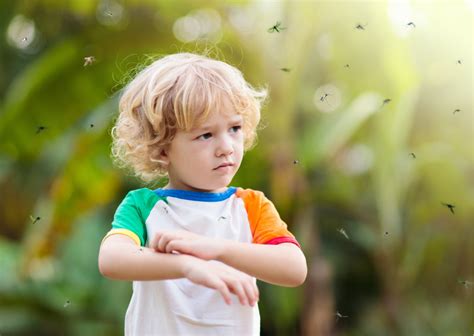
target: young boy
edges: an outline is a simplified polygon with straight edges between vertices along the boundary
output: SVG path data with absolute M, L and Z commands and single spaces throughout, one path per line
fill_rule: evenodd
M 125 317 L 125 335 L 259 335 L 260 321 L 257 303 L 259 296 L 256 279 L 277 285 L 293 287 L 303 284 L 307 271 L 306 261 L 298 243 L 280 218 L 273 204 L 259 191 L 228 186 L 240 166 L 244 153 L 254 142 L 262 104 L 267 92 L 254 90 L 243 78 L 239 70 L 225 63 L 195 54 L 183 53 L 167 56 L 156 61 L 142 71 L 126 86 L 120 101 L 120 114 L 112 132 L 113 144 L 112 152 L 119 165 L 129 167 L 144 181 L 150 182 L 167 175 L 169 182 L 165 187 L 154 190 L 144 188 L 129 192 L 116 211 L 111 229 L 103 240 L 99 251 L 99 270 L 105 276 L 112 279 L 133 280 L 133 295 Z

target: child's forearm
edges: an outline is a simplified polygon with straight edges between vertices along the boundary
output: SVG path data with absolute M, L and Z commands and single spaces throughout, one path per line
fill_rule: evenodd
M 277 285 L 292 287 L 301 285 L 305 280 L 307 272 L 306 260 L 301 250 L 295 244 L 287 243 L 276 245 L 250 244 L 246 243 L 228 242 L 222 252 L 218 259 L 226 264 L 255 277 L 260 280 Z
M 258 289 L 253 278 L 246 274 L 223 263 L 217 263 L 213 261 L 202 260 L 193 256 L 181 254 L 162 253 L 148 248 L 137 246 L 131 238 L 118 234 L 107 237 L 101 246 L 99 254 L 99 267 L 101 274 L 109 278 L 120 280 L 164 280 L 184 277 L 196 284 L 214 289 L 220 293 L 227 304 L 231 304 L 231 294 L 236 295 L 242 305 L 254 305 L 258 300 Z
M 277 245 L 271 245 L 244 243 L 221 239 L 214 239 L 190 233 L 182 230 L 176 231 L 165 231 L 157 232 L 150 242 L 150 247 L 160 252 L 167 253 L 174 251 L 184 254 L 191 255 L 206 260 L 219 260 L 232 267 L 263 281 L 284 286 L 292 287 L 301 285 L 305 280 L 307 272 L 306 260 L 300 248 L 293 244 L 289 243 L 284 243 Z
M 106 239 L 102 245 L 99 254 L 99 269 L 102 275 L 108 278 L 119 280 L 160 280 L 181 278 L 184 277 L 184 271 L 185 263 L 196 257 L 191 256 L 160 253 L 146 247 L 141 247 L 127 241 L 128 237 L 120 237 L 117 234 Z M 110 239 L 115 241 L 112 244 L 106 241 Z

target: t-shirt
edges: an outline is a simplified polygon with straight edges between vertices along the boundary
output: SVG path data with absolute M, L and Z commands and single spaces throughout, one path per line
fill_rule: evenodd
M 217 193 L 164 189 L 151 190 L 146 188 L 130 191 L 119 206 L 115 214 L 111 229 L 105 237 L 114 234 L 123 234 L 132 238 L 138 245 L 147 246 L 150 238 L 159 230 L 185 230 L 201 235 L 246 243 L 269 244 L 291 243 L 299 245 L 294 236 L 288 231 L 287 226 L 281 219 L 273 204 L 259 191 L 230 187 L 225 192 Z M 125 335 L 256 335 L 260 333 L 260 318 L 257 304 L 252 307 L 240 305 L 237 297 L 233 296 L 231 305 L 227 305 L 218 291 L 193 283 L 185 278 L 180 279 L 151 281 L 133 281 L 133 293 L 125 318 Z

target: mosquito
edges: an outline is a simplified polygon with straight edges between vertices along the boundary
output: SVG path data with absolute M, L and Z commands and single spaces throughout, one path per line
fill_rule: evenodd
M 455 205 L 447 203 L 442 203 L 442 205 L 443 205 L 449 208 L 449 210 L 454 214 L 455 212 L 454 211 Z
M 462 64 L 462 62 L 460 59 L 458 60 L 457 61 L 458 64 Z
M 294 165 L 299 164 L 299 160 L 293 160 L 293 163 Z
M 66 303 L 65 301 L 64 306 L 65 308 L 69 306 L 71 302 L 69 301 L 71 300 L 66 300 Z
M 331 96 L 331 94 L 327 93 L 323 93 L 325 94 L 320 97 L 320 101 L 323 102 L 325 101 L 329 104 L 326 98 L 329 96 Z
M 30 219 L 33 223 L 31 224 L 34 224 L 40 220 L 41 220 L 41 217 L 37 216 L 39 217 L 34 218 L 34 217 L 30 215 Z
M 328 100 L 327 97 L 332 95 L 328 93 L 323 93 L 325 94 L 321 96 L 320 99 L 321 102 L 326 102 L 328 106 L 332 107 L 331 106 L 331 105 Z
M 277 21 L 276 24 L 269 28 L 268 29 L 267 31 L 270 33 L 277 32 L 277 33 L 282 31 L 286 29 L 286 27 L 282 27 L 280 21 Z
M 347 318 L 348 316 L 343 315 L 337 311 L 335 315 L 336 315 L 336 321 L 340 318 Z
M 456 112 L 461 112 L 461 110 L 459 109 L 455 109 L 453 112 L 453 114 L 458 113 Z
M 36 134 L 38 134 L 43 131 L 47 129 L 47 127 L 43 126 L 38 126 L 37 129 Z
M 413 26 L 411 27 L 416 28 L 416 26 L 414 22 L 410 22 L 406 25 L 409 26 Z
M 282 71 L 285 72 L 289 72 L 292 70 L 289 68 L 284 67 L 279 69 Z
M 338 229 L 338 233 L 339 231 L 345 238 L 349 239 L 349 237 L 343 228 L 339 228 L 341 229 Z
M 391 99 L 389 98 L 385 99 L 384 98 L 382 105 L 385 105 L 391 102 Z
M 346 68 L 350 68 L 350 65 L 349 64 L 345 64 L 344 67 Z
M 87 56 L 85 57 L 84 58 L 84 64 L 83 66 L 85 67 L 90 65 L 96 61 L 95 57 L 93 56 Z
M 357 24 L 355 28 L 361 30 L 365 30 L 365 26 L 368 24 L 365 25 L 359 24 Z
M 468 288 L 473 285 L 473 282 L 466 280 L 458 280 L 458 283 L 462 284 L 465 288 Z
M 408 154 L 411 156 L 415 159 L 416 159 L 416 157 L 415 153 L 411 152 L 413 153 Z

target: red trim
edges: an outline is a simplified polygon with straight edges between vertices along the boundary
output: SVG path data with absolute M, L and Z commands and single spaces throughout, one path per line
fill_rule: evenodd
M 287 237 L 283 236 L 285 237 L 277 237 L 270 240 L 265 243 L 266 244 L 273 245 L 277 245 L 283 243 L 292 243 L 301 248 L 301 247 L 297 240 L 291 237 Z

